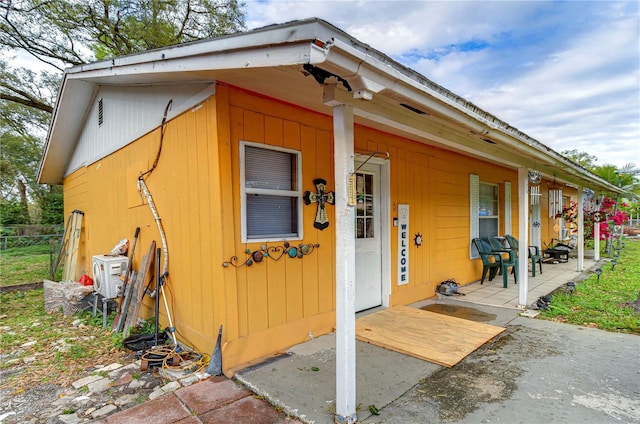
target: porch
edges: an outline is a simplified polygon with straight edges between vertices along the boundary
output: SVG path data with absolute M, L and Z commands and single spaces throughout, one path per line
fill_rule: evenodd
M 537 270 L 535 278 L 531 276 L 530 263 L 529 268 L 527 305 L 533 305 L 539 297 L 550 293 L 559 287 L 564 286 L 567 282 L 588 277 L 588 271 L 596 267 L 598 262 L 590 258 L 584 258 L 584 268 L 582 272 L 577 271 L 577 259 L 571 257 L 567 263 L 544 263 L 542 267 L 542 273 Z M 461 287 L 460 291 L 466 295 L 455 297 L 459 300 L 476 304 L 512 308 L 518 308 L 519 285 L 514 283 L 513 276 L 510 274 L 508 287 L 503 289 L 502 277 L 498 276 L 491 281 L 486 281 L 481 285 L 479 280 L 473 283 Z

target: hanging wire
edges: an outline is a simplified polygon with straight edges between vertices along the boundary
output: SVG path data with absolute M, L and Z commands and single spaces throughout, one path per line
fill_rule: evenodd
M 210 355 L 196 351 L 182 344 L 178 344 L 174 346 L 164 345 L 155 346 L 145 350 L 141 356 L 141 360 L 151 363 L 156 363 L 161 362 L 160 366 L 162 375 L 169 378 L 175 378 L 175 375 L 179 373 L 181 378 L 188 375 L 205 371 L 210 361 Z
M 161 125 L 160 141 L 154 162 L 151 168 L 138 177 L 137 186 L 139 192 L 144 196 L 151 211 L 157 226 L 161 239 L 164 261 L 162 274 L 159 278 L 162 283 L 156 293 L 156 296 L 163 296 L 164 303 L 170 327 L 170 331 L 174 344 L 178 345 L 170 312 L 164 291 L 164 286 L 168 276 L 168 265 L 169 261 L 168 246 L 165 232 L 151 193 L 144 178 L 149 176 L 156 168 L 160 159 L 167 122 L 167 115 L 173 102 L 170 98 L 165 108 Z
M 385 160 L 389 160 L 390 156 L 389 152 L 385 151 L 377 151 L 372 153 L 371 153 L 365 161 L 360 164 L 356 170 L 355 168 L 354 175 L 359 170 L 370 160 L 374 157 L 378 155 L 385 155 Z
M 161 131 L 159 145 L 157 153 L 155 159 L 151 168 L 145 172 L 140 175 L 140 178 L 144 178 L 147 175 L 151 174 L 156 168 L 158 164 L 160 157 L 163 145 L 164 136 L 166 127 L 166 121 L 168 112 L 172 104 L 173 99 L 170 99 L 167 104 L 164 111 L 163 118 L 161 124 Z

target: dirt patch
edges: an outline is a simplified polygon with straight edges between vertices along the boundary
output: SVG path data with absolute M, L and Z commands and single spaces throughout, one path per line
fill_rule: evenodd
M 43 283 L 41 280 L 40 282 L 28 283 L 6 286 L 0 286 L 0 293 L 4 293 L 20 291 L 25 291 L 30 290 L 39 289 L 43 287 Z
M 414 400 L 420 402 L 436 403 L 438 405 L 440 420 L 445 422 L 459 420 L 476 409 L 483 403 L 490 403 L 509 399 L 517 388 L 515 381 L 524 372 L 518 365 L 529 359 L 542 358 L 558 354 L 553 336 L 538 330 L 516 326 L 509 326 L 503 333 L 481 347 L 456 366 L 439 370 L 421 382 L 415 389 Z

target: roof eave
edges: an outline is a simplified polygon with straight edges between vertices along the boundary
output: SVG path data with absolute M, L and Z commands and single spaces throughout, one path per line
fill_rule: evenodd
M 554 169 L 575 184 L 589 186 L 611 192 L 620 192 L 620 189 L 572 162 L 553 150 L 414 71 L 401 65 L 382 53 L 359 41 L 335 27 L 317 18 L 261 28 L 257 30 L 160 49 L 69 68 L 65 73 L 56 105 L 38 174 L 39 183 L 61 183 L 70 156 L 95 93 L 100 83 L 129 84 L 170 81 L 174 78 L 188 78 L 191 73 L 229 69 L 265 68 L 309 63 L 321 64 L 322 68 L 335 73 L 348 81 L 355 90 L 365 90 L 374 93 L 385 91 L 398 94 L 442 115 L 468 129 L 470 133 L 491 136 L 515 151 L 521 152 L 522 163 L 516 166 L 531 166 L 526 157 L 532 157 Z
M 154 50 L 73 67 L 66 69 L 53 113 L 37 178 L 39 183 L 61 184 L 69 160 L 94 96 L 100 84 L 106 82 L 110 84 L 134 84 L 166 82 L 177 75 L 200 70 L 225 69 L 241 69 L 261 67 L 272 67 L 310 63 L 324 59 L 310 43 L 317 37 L 330 38 L 334 32 L 329 24 L 316 18 L 237 34 Z
M 378 52 L 373 53 L 370 47 L 350 38 L 347 42 L 335 39 L 327 52 L 327 59 L 323 66 L 331 70 L 343 69 L 342 77 L 351 83 L 354 90 L 367 90 L 373 93 L 383 90 L 390 90 L 402 96 L 411 98 L 417 103 L 427 108 L 434 109 L 474 131 L 500 140 L 510 147 L 534 157 L 558 170 L 558 174 L 562 173 L 569 182 L 586 187 L 591 187 L 608 192 L 622 193 L 621 189 L 569 160 L 540 142 L 495 117 L 460 97 Z

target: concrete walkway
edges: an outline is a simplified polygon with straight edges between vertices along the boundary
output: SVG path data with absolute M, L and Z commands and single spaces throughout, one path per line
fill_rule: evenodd
M 622 334 L 522 317 L 517 306 L 518 286 L 511 284 L 503 290 L 501 278 L 482 285 L 475 283 L 460 289 L 468 295 L 452 298 L 435 298 L 411 306 L 419 307 L 440 303 L 470 307 L 487 316 L 487 323 L 507 327 L 503 337 L 491 346 L 484 346 L 453 368 L 447 368 L 361 342 L 357 342 L 357 412 L 359 422 L 384 423 L 427 423 L 450 422 L 473 423 L 486 422 L 525 423 L 557 422 L 582 424 L 586 422 L 603 423 L 640 422 L 640 370 L 638 366 L 640 339 L 637 335 Z M 294 347 L 277 359 L 241 371 L 234 377 L 252 390 L 305 423 L 333 424 L 335 393 L 335 337 L 331 334 Z M 543 264 L 543 274 L 530 279 L 529 304 L 570 281 L 583 281 L 591 272 L 576 272 L 576 260 L 572 259 L 567 264 Z M 440 392 L 427 396 L 437 383 L 444 387 Z M 380 415 L 371 415 L 369 405 L 375 406 Z M 586 270 L 596 265 L 592 260 L 584 264 Z
M 532 277 L 529 270 L 527 305 L 534 304 L 539 297 L 550 293 L 559 287 L 564 286 L 570 281 L 579 281 L 588 277 L 599 264 L 591 259 L 585 259 L 582 273 L 577 270 L 577 259 L 571 259 L 566 263 L 543 263 L 542 273 L 537 270 L 536 277 Z M 491 281 L 486 281 L 481 285 L 479 280 L 463 287 L 460 291 L 466 295 L 459 300 L 478 304 L 514 308 L 518 306 L 519 285 L 513 283 L 513 276 L 509 276 L 509 283 L 507 288 L 503 288 L 502 277 L 497 276 Z

